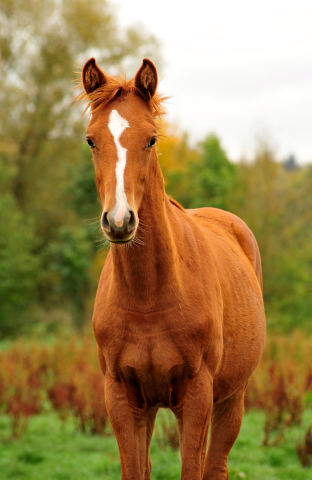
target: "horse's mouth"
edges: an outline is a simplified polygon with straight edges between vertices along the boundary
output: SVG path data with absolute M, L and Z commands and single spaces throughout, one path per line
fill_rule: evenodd
M 117 244 L 127 244 L 131 242 L 134 238 L 134 236 L 131 237 L 131 238 L 124 240 L 118 240 L 108 239 L 110 243 Z
M 112 244 L 120 245 L 127 244 L 131 243 L 134 239 L 136 234 L 136 228 L 135 230 L 131 232 L 127 235 L 123 235 L 122 233 L 116 232 L 109 232 L 111 233 L 104 232 L 104 234 L 107 240 Z

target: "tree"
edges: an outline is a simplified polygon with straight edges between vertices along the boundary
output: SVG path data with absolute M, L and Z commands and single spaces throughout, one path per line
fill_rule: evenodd
M 258 242 L 262 260 L 264 284 L 264 297 L 269 327 L 283 331 L 304 327 L 311 330 L 311 322 L 312 300 L 311 296 L 312 274 L 311 266 L 312 262 L 311 234 L 312 230 L 312 170 L 310 166 L 289 170 L 281 163 L 277 161 L 274 152 L 267 144 L 263 143 L 258 146 L 253 162 L 242 161 L 238 166 L 239 180 L 236 185 L 236 191 L 232 199 L 231 210 L 243 219 L 252 230 Z
M 37 255 L 37 267 L 44 275 L 39 274 L 37 289 L 42 303 L 54 304 L 58 297 L 55 292 L 55 258 L 62 265 L 65 259 L 55 253 L 60 251 L 55 244 L 63 245 L 70 237 L 77 253 L 80 241 L 85 255 L 89 255 L 89 260 L 78 267 L 88 269 L 94 250 L 83 248 L 86 236 L 77 231 L 80 211 L 76 212 L 69 186 L 71 180 L 70 173 L 85 170 L 80 165 L 88 161 L 91 168 L 93 163 L 80 152 L 83 139 L 84 122 L 80 121 L 81 107 L 73 109 L 71 104 L 73 96 L 71 80 L 80 75 L 77 65 L 81 65 L 91 56 L 96 56 L 99 63 L 111 73 L 114 65 L 121 64 L 129 70 L 134 63 L 138 66 L 144 56 L 149 56 L 159 63 L 157 40 L 140 29 L 121 30 L 109 2 L 105 0 L 74 0 L 2 0 L 0 8 L 0 57 L 1 65 L 0 88 L 0 156 L 5 157 L 4 170 L 12 170 L 9 195 L 10 199 L 3 207 L 15 212 L 12 218 L 24 218 L 23 224 L 31 225 L 31 230 L 36 242 L 26 242 L 28 254 Z M 63 295 L 71 298 L 72 279 L 65 275 L 69 283 L 68 288 L 62 283 Z M 50 242 L 54 247 L 53 261 L 48 254 Z M 25 231 L 19 226 L 20 235 L 26 235 Z M 82 276 L 87 278 L 86 270 Z M 16 257 L 21 253 L 17 250 Z
M 194 208 L 206 206 L 227 209 L 227 198 L 233 188 L 236 177 L 236 166 L 228 160 L 225 152 L 222 147 L 219 138 L 214 134 L 209 134 L 199 146 L 200 161 L 192 164 L 190 168 L 190 177 L 191 175 L 190 187 L 193 197 L 190 203 L 190 207 Z
M 40 217 L 41 232 L 45 227 L 50 234 L 52 224 L 58 223 L 59 219 L 55 210 L 51 211 L 47 201 L 51 196 L 60 203 L 62 199 L 58 197 L 56 186 L 63 182 L 66 176 L 65 163 L 74 163 L 78 156 L 77 145 L 84 126 L 79 121 L 79 111 L 71 109 L 71 82 L 75 65 L 83 63 L 92 53 L 97 53 L 98 61 L 108 68 L 117 63 L 128 63 L 139 55 L 155 55 L 157 44 L 154 38 L 131 29 L 125 32 L 120 31 L 108 1 L 96 0 L 90 3 L 86 0 L 64 0 L 60 2 L 55 0 L 4 0 L 1 4 L 0 27 L 0 55 L 2 67 L 0 83 L 1 99 L 0 126 L 1 138 L 12 145 L 12 161 L 18 167 L 14 183 L 14 194 L 22 210 Z
M 13 169 L 5 168 L 5 159 L 0 157 L 0 279 L 0 337 L 11 335 L 15 333 L 24 333 L 27 328 L 25 324 L 25 309 L 29 312 L 27 320 L 28 325 L 33 323 L 35 307 L 37 296 L 36 288 L 38 280 L 38 260 L 33 252 L 36 242 L 31 222 L 19 209 L 15 199 L 10 190 L 10 184 L 14 173 Z
M 181 133 L 176 125 L 162 122 L 160 130 L 159 141 L 158 146 L 159 160 L 165 180 L 165 184 L 166 192 L 171 195 L 186 208 L 189 206 L 191 200 L 190 193 L 190 177 L 189 173 L 192 164 L 199 161 L 199 154 L 196 148 L 190 147 L 187 133 Z

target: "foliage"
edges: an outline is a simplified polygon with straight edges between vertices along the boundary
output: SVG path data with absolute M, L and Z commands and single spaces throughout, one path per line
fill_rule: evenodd
M 38 265 L 38 261 L 34 253 L 36 245 L 32 222 L 20 210 L 14 197 L 10 191 L 10 183 L 14 174 L 13 169 L 6 169 L 4 163 L 4 158 L 0 158 L 0 262 L 1 266 L 0 273 L 0 295 L 1 299 L 0 310 L 0 336 L 6 336 L 11 335 L 18 331 L 20 334 L 26 330 L 25 323 L 21 318 L 23 313 L 32 303 L 36 301 L 36 289 Z
M 208 169 L 203 162 L 193 162 L 184 173 L 190 184 L 184 187 L 186 192 L 191 192 L 192 199 L 187 206 L 209 205 L 226 208 L 244 219 L 256 236 L 262 257 L 264 280 L 264 297 L 269 319 L 269 326 L 283 330 L 288 330 L 304 324 L 306 329 L 310 326 L 311 299 L 309 286 L 312 282 L 310 265 L 311 257 L 311 166 L 289 170 L 277 162 L 273 152 L 264 144 L 260 145 L 253 162 L 242 161 L 239 165 L 227 168 L 221 173 L 222 162 L 228 167 L 229 162 L 222 158 L 222 151 L 214 136 L 210 136 L 211 147 L 216 147 L 208 149 L 212 157 L 215 152 L 215 163 L 211 160 Z M 217 177 L 223 186 L 222 195 L 218 195 L 219 184 L 212 185 Z M 204 194 L 195 195 L 201 182 L 204 186 L 201 190 Z M 198 169 L 198 175 L 190 175 L 193 170 Z M 211 182 L 210 186 L 206 181 L 207 176 Z M 209 199 L 210 192 L 214 192 L 211 199 Z M 207 193 L 204 200 L 205 188 Z M 219 154 L 216 153 L 219 147 Z M 214 173 L 210 170 L 215 169 Z
M 162 450 L 166 450 L 168 446 L 174 451 L 179 450 L 180 446 L 179 434 L 176 420 L 173 414 L 170 410 L 160 410 L 158 413 L 158 420 L 155 425 L 155 432 L 154 434 L 158 445 Z
M 159 137 L 158 148 L 159 160 L 165 180 L 165 184 L 166 192 L 171 195 L 177 200 L 187 209 L 190 205 L 192 192 L 190 192 L 189 177 L 189 171 L 193 163 L 199 163 L 199 153 L 197 149 L 190 147 L 188 137 L 186 133 L 181 134 L 177 126 L 173 124 L 172 125 L 162 121 L 160 128 L 161 135 Z
M 64 432 L 73 419 L 76 431 L 91 434 L 101 434 L 111 431 L 108 424 L 103 392 L 103 377 L 98 365 L 95 343 L 87 334 L 80 338 L 75 336 L 55 339 L 54 342 L 44 345 L 23 340 L 16 341 L 0 351 L 0 411 L 6 415 L 0 418 L 0 437 L 1 435 L 1 419 L 7 419 L 6 439 L 15 440 L 27 435 L 37 416 L 44 412 L 56 411 L 62 423 Z M 312 370 L 310 359 L 312 340 L 297 333 L 292 337 L 270 336 L 263 357 L 258 368 L 249 383 L 245 400 L 245 408 L 250 416 L 255 411 L 261 411 L 261 422 L 256 429 L 253 421 L 251 431 L 252 439 L 244 440 L 244 428 L 233 448 L 234 452 L 247 447 L 260 450 L 262 431 L 264 429 L 264 438 L 262 444 L 266 446 L 266 453 L 260 454 L 271 459 L 274 465 L 282 451 L 280 445 L 287 445 L 287 449 L 296 457 L 297 451 L 301 462 L 309 461 L 309 433 L 300 445 L 290 432 L 299 431 L 301 436 L 307 430 L 307 419 L 311 424 Z M 156 424 L 152 454 L 162 452 L 167 458 L 169 446 L 172 451 L 179 449 L 179 438 L 176 420 L 171 412 L 160 410 Z M 239 470 L 234 469 L 230 464 L 232 478 L 245 478 L 238 475 L 245 473 L 248 477 L 244 455 L 237 462 Z M 42 463 L 28 450 L 21 455 L 26 463 Z M 272 454 L 272 447 L 276 448 L 277 455 Z M 157 477 L 157 467 L 152 470 Z
M 222 147 L 219 138 L 214 134 L 210 134 L 205 138 L 203 142 L 199 144 L 200 162 L 191 163 L 190 174 L 190 189 L 192 193 L 192 198 L 190 202 L 190 207 L 195 208 L 207 206 L 228 210 L 227 198 L 233 187 L 235 180 L 237 167 L 232 163 L 228 159 L 225 152 Z
M 2 0 L 0 8 L 0 58 L 1 62 L 0 91 L 1 108 L 0 115 L 0 181 L 3 185 L 10 178 L 5 195 L 1 197 L 2 220 L 0 229 L 3 234 L 0 256 L 3 261 L 3 269 L 0 278 L 0 291 L 6 299 L 0 311 L 0 332 L 4 335 L 19 331 L 20 324 L 28 323 L 30 310 L 37 309 L 43 317 L 57 305 L 69 306 L 73 319 L 78 311 L 79 320 L 90 315 L 85 307 L 94 291 L 90 282 L 90 266 L 96 250 L 85 243 L 93 241 L 82 218 L 98 214 L 90 156 L 86 157 L 86 149 L 82 146 L 84 125 L 80 120 L 81 108 L 72 109 L 71 82 L 76 75 L 72 72 L 94 54 L 99 63 L 112 73 L 112 67 L 122 63 L 128 71 L 138 67 L 144 56 L 150 56 L 159 64 L 157 40 L 142 29 L 132 28 L 121 30 L 109 1 L 65 0 Z
M 0 204 L 2 215 L 0 221 L 0 292 L 2 300 L 0 308 L 0 336 L 6 336 L 28 331 L 38 319 L 48 329 L 61 318 L 68 317 L 68 324 L 79 326 L 90 317 L 98 277 L 106 255 L 97 251 L 93 221 L 98 225 L 101 209 L 97 197 L 91 156 L 88 146 L 83 144 L 84 123 L 80 119 L 81 109 L 71 109 L 71 82 L 74 69 L 92 55 L 112 74 L 112 65 L 122 64 L 128 73 L 141 62 L 143 56 L 150 56 L 159 65 L 157 41 L 141 29 L 121 30 L 109 2 L 100 0 L 94 2 L 62 0 L 3 0 L 0 7 L 0 56 L 2 67 L 0 83 Z M 253 158 L 235 164 L 230 161 L 218 137 L 211 132 L 196 146 L 191 145 L 187 133 L 181 133 L 176 125 L 162 123 L 158 146 L 167 192 L 174 197 L 186 208 L 206 206 L 226 209 L 240 216 L 252 230 L 258 242 L 262 259 L 264 283 L 264 296 L 269 328 L 276 331 L 288 332 L 298 328 L 311 332 L 312 286 L 312 165 L 301 167 L 292 156 L 282 163 L 266 143 L 259 143 Z M 102 236 L 98 240 L 98 251 L 104 247 Z
M 82 147 L 80 158 L 75 166 L 71 166 L 69 170 L 69 177 L 71 180 L 66 188 L 66 192 L 69 198 L 70 203 L 80 217 L 80 220 L 84 219 L 92 220 L 97 214 L 99 219 L 101 212 L 101 208 L 97 193 L 94 176 L 94 171 L 91 152 L 90 153 L 90 148 L 85 142 Z
M 195 208 L 206 206 L 228 209 L 229 197 L 236 181 L 237 173 L 237 167 L 229 161 L 218 137 L 212 133 L 206 136 L 206 138 L 195 147 L 190 147 L 187 134 L 179 134 L 177 127 L 173 128 L 163 123 L 162 129 L 167 132 L 159 141 L 160 162 L 165 179 L 167 192 L 172 195 L 186 208 Z
M 78 429 L 84 432 L 88 431 L 92 433 L 103 434 L 107 419 L 107 415 L 104 400 L 103 377 L 98 365 L 95 344 L 88 336 L 84 336 L 81 342 L 75 337 L 55 343 L 49 347 L 32 342 L 26 345 L 21 341 L 15 342 L 10 350 L 0 352 L 0 408 L 10 417 L 11 431 L 11 438 L 18 438 L 24 434 L 28 423 L 29 417 L 42 411 L 48 399 L 53 407 L 59 414 L 63 422 L 71 415 L 76 416 Z
M 308 404 L 307 400 L 312 395 L 312 370 L 310 364 L 312 345 L 312 340 L 297 332 L 291 337 L 286 337 L 274 335 L 269 337 L 263 356 L 256 371 L 249 381 L 245 398 L 245 410 L 253 408 L 260 409 L 265 412 L 265 419 L 263 445 L 275 445 L 284 441 L 287 429 L 294 425 L 301 425 L 304 411 Z
M 312 282 L 312 237 L 312 168 L 310 164 L 304 167 L 289 168 L 288 162 L 284 164 L 278 161 L 274 152 L 265 142 L 258 143 L 253 160 L 242 159 L 240 163 L 234 164 L 228 160 L 219 140 L 214 134 L 209 134 L 202 143 L 195 147 L 190 147 L 187 136 L 167 127 L 169 134 L 159 141 L 160 161 L 165 176 L 167 191 L 187 208 L 206 206 L 221 208 L 231 211 L 243 219 L 255 235 L 261 252 L 264 282 L 264 296 L 269 328 L 285 332 L 301 327 L 310 332 L 312 328 L 311 316 L 312 308 L 311 286 Z
M 62 299 L 70 299 L 71 304 L 75 314 L 74 317 L 77 325 L 83 321 L 83 313 L 85 309 L 85 301 L 90 289 L 90 279 L 91 257 L 92 252 L 91 248 L 91 244 L 84 229 L 79 226 L 70 228 L 65 226 L 59 228 L 57 238 L 51 241 L 43 251 L 42 255 L 49 270 L 49 275 L 46 280 L 54 297 L 56 302 L 62 302 Z
M 232 197 L 231 210 L 239 216 L 244 219 L 255 235 L 259 246 L 262 260 L 264 283 L 264 295 L 269 327 L 285 331 L 301 327 L 311 331 L 312 299 L 310 293 L 310 286 L 312 282 L 312 271 L 310 267 L 312 259 L 311 239 L 312 223 L 312 200 L 311 189 L 312 173 L 311 166 L 289 171 L 282 164 L 278 163 L 272 150 L 266 145 L 261 145 L 257 152 L 253 163 L 243 162 L 239 165 L 240 180 L 236 188 L 236 193 Z

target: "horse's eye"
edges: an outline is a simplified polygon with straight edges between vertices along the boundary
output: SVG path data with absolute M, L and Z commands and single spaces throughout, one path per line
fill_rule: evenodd
M 95 145 L 90 138 L 88 138 L 86 139 L 88 144 L 91 148 L 95 148 Z
M 155 135 L 146 146 L 147 148 L 151 148 L 156 142 L 157 138 Z

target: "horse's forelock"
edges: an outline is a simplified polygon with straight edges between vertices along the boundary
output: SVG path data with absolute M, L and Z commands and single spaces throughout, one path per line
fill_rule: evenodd
M 107 104 L 117 97 L 120 92 L 133 93 L 141 97 L 142 97 L 139 91 L 134 84 L 134 79 L 127 81 L 124 75 L 108 77 L 107 82 L 92 92 L 88 94 L 83 87 L 83 83 L 80 78 L 76 80 L 77 84 L 74 90 L 79 89 L 83 89 L 73 100 L 76 106 L 79 102 L 88 101 L 88 103 L 82 115 L 90 108 L 93 114 L 100 106 Z M 166 109 L 164 103 L 168 98 L 156 92 L 150 100 L 143 99 L 149 104 L 154 117 L 160 117 L 166 113 Z

